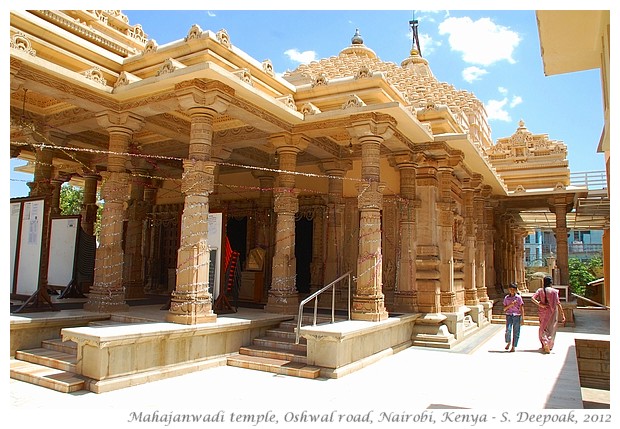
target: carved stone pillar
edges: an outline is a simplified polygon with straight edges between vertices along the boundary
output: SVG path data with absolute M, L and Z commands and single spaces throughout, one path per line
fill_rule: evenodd
M 127 209 L 127 222 L 125 244 L 124 267 L 124 284 L 127 298 L 139 298 L 144 297 L 144 285 L 143 270 L 144 258 L 142 253 L 143 245 L 143 225 L 147 212 L 147 204 L 144 200 L 144 193 L 146 180 L 147 167 L 148 165 L 143 158 L 131 158 L 132 170 L 130 198 Z
M 486 199 L 490 196 L 490 187 L 485 186 L 477 188 L 474 194 L 474 213 L 476 228 L 476 268 L 475 283 L 479 302 L 485 302 L 489 301 L 487 281 L 487 254 L 492 254 L 492 252 L 487 252 L 487 228 L 485 212 Z
M 499 240 L 496 236 L 495 224 L 494 201 L 487 199 L 485 202 L 484 210 L 485 236 L 485 259 L 484 257 L 486 273 L 485 274 L 485 281 L 487 286 L 487 290 L 495 291 L 495 287 L 497 283 L 495 264 L 496 256 L 496 249 L 499 245 Z M 486 191 L 490 194 L 490 190 Z
M 560 273 L 560 279 L 553 279 L 561 285 L 569 285 L 568 258 L 568 231 L 566 218 L 566 214 L 568 211 L 568 203 L 565 196 L 555 198 L 551 202 L 551 211 L 555 213 L 556 221 L 556 226 L 553 230 L 556 239 L 557 251 L 557 258 L 556 263 Z
M 218 146 L 212 148 L 211 158 L 216 164 L 214 175 L 214 192 L 209 195 L 209 203 L 211 208 L 215 209 L 219 209 L 221 204 L 220 200 L 219 187 L 218 188 L 219 182 L 220 164 L 228 160 L 234 149 L 228 147 Z
M 325 222 L 325 205 L 324 201 L 317 201 L 320 206 L 313 209 L 314 214 L 312 220 L 312 258 L 310 266 L 310 293 L 314 293 L 326 285 L 325 278 L 323 257 L 325 246 L 324 240 Z
M 480 183 L 480 178 L 473 178 L 464 180 L 463 192 L 464 220 L 465 228 L 464 270 L 465 306 L 476 306 L 479 302 L 476 286 L 476 238 L 475 231 L 474 190 Z
M 182 180 L 181 190 L 185 197 L 181 225 L 181 237 L 177 260 L 176 289 L 172 292 L 169 312 L 166 316 L 166 321 L 183 324 L 193 324 L 214 322 L 217 317 L 212 310 L 212 296 L 209 290 L 209 277 L 210 251 L 208 244 L 209 195 L 213 192 L 215 163 L 211 161 L 213 130 L 213 122 L 215 115 L 225 112 L 229 105 L 229 100 L 234 94 L 230 88 L 216 82 L 207 82 L 196 80 L 177 85 L 177 97 L 182 108 L 190 115 L 191 121 L 189 151 L 188 158 L 183 163 L 184 170 Z
M 271 286 L 268 292 L 268 300 L 264 310 L 268 312 L 293 315 L 297 314 L 299 303 L 299 296 L 296 286 L 295 229 L 295 216 L 299 208 L 299 203 L 297 197 L 298 191 L 294 188 L 297 154 L 308 146 L 308 140 L 305 136 L 282 134 L 271 137 L 270 141 L 276 149 L 279 160 L 279 183 L 275 190 L 274 211 L 276 215 L 276 238 L 274 254 L 272 262 L 272 277 Z
M 356 287 L 352 305 L 352 319 L 357 320 L 380 321 L 388 318 L 382 287 L 382 245 L 381 212 L 383 205 L 383 191 L 385 186 L 380 183 L 380 151 L 382 142 L 393 134 L 392 123 L 375 118 L 354 122 L 348 130 L 350 135 L 357 139 L 361 147 L 361 172 L 363 181 L 358 187 L 358 208 L 360 213 L 359 228 L 359 251 L 358 255 Z
M 143 277 L 145 285 L 145 291 L 149 292 L 155 289 L 155 282 L 153 280 L 154 270 L 152 269 L 154 262 L 155 253 L 154 252 L 155 241 L 153 219 L 154 221 L 153 208 L 156 204 L 157 188 L 157 181 L 153 179 L 149 179 L 147 184 L 144 189 L 144 198 L 146 217 L 143 227 L 142 239 L 143 239 L 142 253 L 144 262 L 143 267 Z
M 328 199 L 327 210 L 325 215 L 326 221 L 326 238 L 325 249 L 326 255 L 324 277 L 326 283 L 333 281 L 344 274 L 344 214 L 345 206 L 343 198 L 344 178 L 346 172 L 352 168 L 352 162 L 349 160 L 333 160 L 322 163 L 323 170 L 328 177 Z M 347 305 L 348 295 L 348 289 L 344 286 L 336 289 L 336 302 L 340 305 Z M 326 298 L 321 298 L 321 303 L 324 305 L 332 302 Z
M 438 235 L 438 221 L 436 204 L 437 204 L 439 186 L 436 161 L 429 159 L 425 159 L 418 166 L 416 170 L 416 196 L 417 200 L 416 219 L 417 254 L 416 261 L 416 282 L 418 293 L 418 311 L 425 313 L 437 313 L 441 312 L 440 296 L 441 290 L 440 285 Z
M 102 127 L 106 128 L 109 134 L 109 150 L 107 171 L 102 173 L 103 181 L 101 189 L 101 197 L 105 201 L 102 212 L 100 242 L 96 255 L 93 286 L 90 290 L 88 299 L 83 308 L 88 311 L 109 312 L 128 310 L 128 306 L 125 300 L 125 290 L 123 284 L 123 266 L 124 262 L 123 237 L 123 227 L 125 219 L 125 206 L 129 197 L 129 176 L 126 170 L 127 155 L 128 146 L 131 135 L 142 127 L 144 119 L 128 112 L 121 113 L 109 111 L 97 114 L 97 120 Z
M 454 257 L 453 253 L 454 233 L 453 229 L 454 225 L 453 199 L 451 193 L 451 187 L 454 165 L 449 158 L 445 158 L 440 161 L 438 170 L 440 199 L 437 202 L 438 233 L 439 263 L 441 294 L 441 310 L 443 313 L 458 311 L 458 306 L 454 283 Z
M 507 255 L 507 272 L 506 285 L 516 281 L 516 251 L 517 245 L 516 228 L 514 219 L 511 215 L 509 218 L 510 220 L 507 224 L 507 234 L 508 238 Z
M 526 282 L 524 258 L 525 249 L 524 243 L 524 239 L 528 234 L 527 230 L 518 227 L 515 231 L 515 282 L 521 292 L 528 292 L 528 288 Z
M 486 283 L 486 259 L 487 255 L 486 236 L 486 229 L 484 212 L 485 208 L 485 200 L 490 194 L 490 187 L 485 187 L 481 186 L 481 176 L 476 175 L 477 181 L 474 191 L 473 202 L 473 210 L 474 232 L 475 247 L 474 251 L 475 257 L 474 263 L 476 268 L 474 276 L 474 284 L 476 289 L 478 304 L 480 312 L 477 316 L 472 313 L 479 327 L 490 323 L 492 316 L 492 311 L 493 303 L 489 298 Z
M 417 248 L 416 237 L 416 168 L 418 159 L 411 152 L 394 156 L 394 162 L 400 171 L 400 193 L 401 197 L 400 218 L 400 242 L 398 247 L 399 269 L 397 276 L 397 285 L 394 298 L 394 310 L 400 312 L 418 312 L 417 302 L 416 265 Z
M 276 217 L 273 210 L 274 204 L 274 192 L 275 174 L 270 172 L 255 170 L 252 175 L 259 180 L 260 192 L 258 206 L 256 213 L 256 246 L 265 250 L 263 272 L 264 274 L 262 299 L 267 300 L 268 287 L 271 283 L 272 264 L 271 263 L 274 253 L 276 229 Z
M 47 293 L 47 287 L 50 231 L 51 221 L 51 204 L 54 187 L 51 181 L 52 172 L 53 150 L 44 148 L 36 148 L 35 168 L 32 182 L 26 183 L 30 189 L 29 196 L 43 199 L 44 201 L 41 237 L 41 252 L 39 272 L 39 291 L 47 302 L 51 302 Z
M 81 215 L 81 227 L 87 234 L 92 235 L 95 233 L 94 228 L 96 222 L 98 207 L 96 203 L 97 201 L 97 190 L 98 182 L 101 178 L 101 176 L 93 174 L 83 174 L 84 181 L 83 196 Z
M 62 185 L 70 179 L 70 176 L 60 173 L 54 178 L 49 181 L 53 187 L 53 190 L 51 200 L 50 214 L 53 216 L 61 215 L 60 199 L 61 193 L 61 189 Z

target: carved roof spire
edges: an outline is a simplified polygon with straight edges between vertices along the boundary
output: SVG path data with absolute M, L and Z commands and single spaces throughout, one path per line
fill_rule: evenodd
M 362 45 L 364 44 L 363 39 L 360 34 L 359 31 L 359 29 L 357 29 L 356 28 L 355 33 L 351 40 L 351 44 L 354 45 Z
M 376 53 L 371 49 L 364 45 L 364 41 L 360 34 L 359 29 L 356 29 L 354 35 L 351 40 L 351 45 L 347 47 L 340 52 L 340 55 L 345 54 L 355 54 L 359 56 L 362 56 L 371 58 L 376 59 L 377 57 Z

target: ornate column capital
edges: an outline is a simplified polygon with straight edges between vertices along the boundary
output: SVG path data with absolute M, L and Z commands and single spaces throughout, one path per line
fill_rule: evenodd
M 207 81 L 200 79 L 193 79 L 193 80 L 182 82 L 175 86 L 175 91 L 179 105 L 183 110 L 187 111 L 190 115 L 203 113 L 214 112 L 221 114 L 225 112 L 229 107 L 231 98 L 234 96 L 234 90 L 230 87 L 220 82 L 214 81 Z
M 367 114 L 354 115 L 351 119 L 351 126 L 347 128 L 349 135 L 354 138 L 361 139 L 375 137 L 379 137 L 383 140 L 389 139 L 394 134 L 396 122 L 395 119 L 388 115 L 372 113 Z
M 98 124 L 109 132 L 112 133 L 116 133 L 131 134 L 140 130 L 144 124 L 144 118 L 131 112 L 126 111 L 122 112 L 109 110 L 101 112 L 95 114 Z
M 286 152 L 291 152 L 298 153 L 304 151 L 308 147 L 310 140 L 306 135 L 300 134 L 279 133 L 269 136 L 269 142 L 275 149 L 278 154 Z
M 352 160 L 348 159 L 332 159 L 325 161 L 321 162 L 320 167 L 322 171 L 329 175 L 337 176 L 341 177 L 348 171 L 352 169 Z
M 423 154 L 419 152 L 406 151 L 397 153 L 389 157 L 390 166 L 394 166 L 400 169 L 415 168 L 421 163 L 425 161 L 425 158 Z

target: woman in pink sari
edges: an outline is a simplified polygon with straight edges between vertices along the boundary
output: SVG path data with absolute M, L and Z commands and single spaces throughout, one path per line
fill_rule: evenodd
M 543 287 L 538 289 L 532 297 L 532 301 L 538 306 L 539 324 L 539 339 L 544 353 L 549 353 L 553 348 L 558 325 L 558 313 L 561 314 L 561 322 L 565 323 L 565 316 L 559 298 L 559 291 L 551 287 L 552 279 L 548 276 L 543 279 Z

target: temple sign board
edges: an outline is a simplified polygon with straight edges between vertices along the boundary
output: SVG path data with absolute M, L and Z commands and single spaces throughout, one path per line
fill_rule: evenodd
M 38 290 L 40 274 L 44 209 L 45 199 L 31 199 L 29 200 L 11 200 L 10 226 L 11 236 L 10 240 L 11 250 L 11 294 L 31 296 Z

